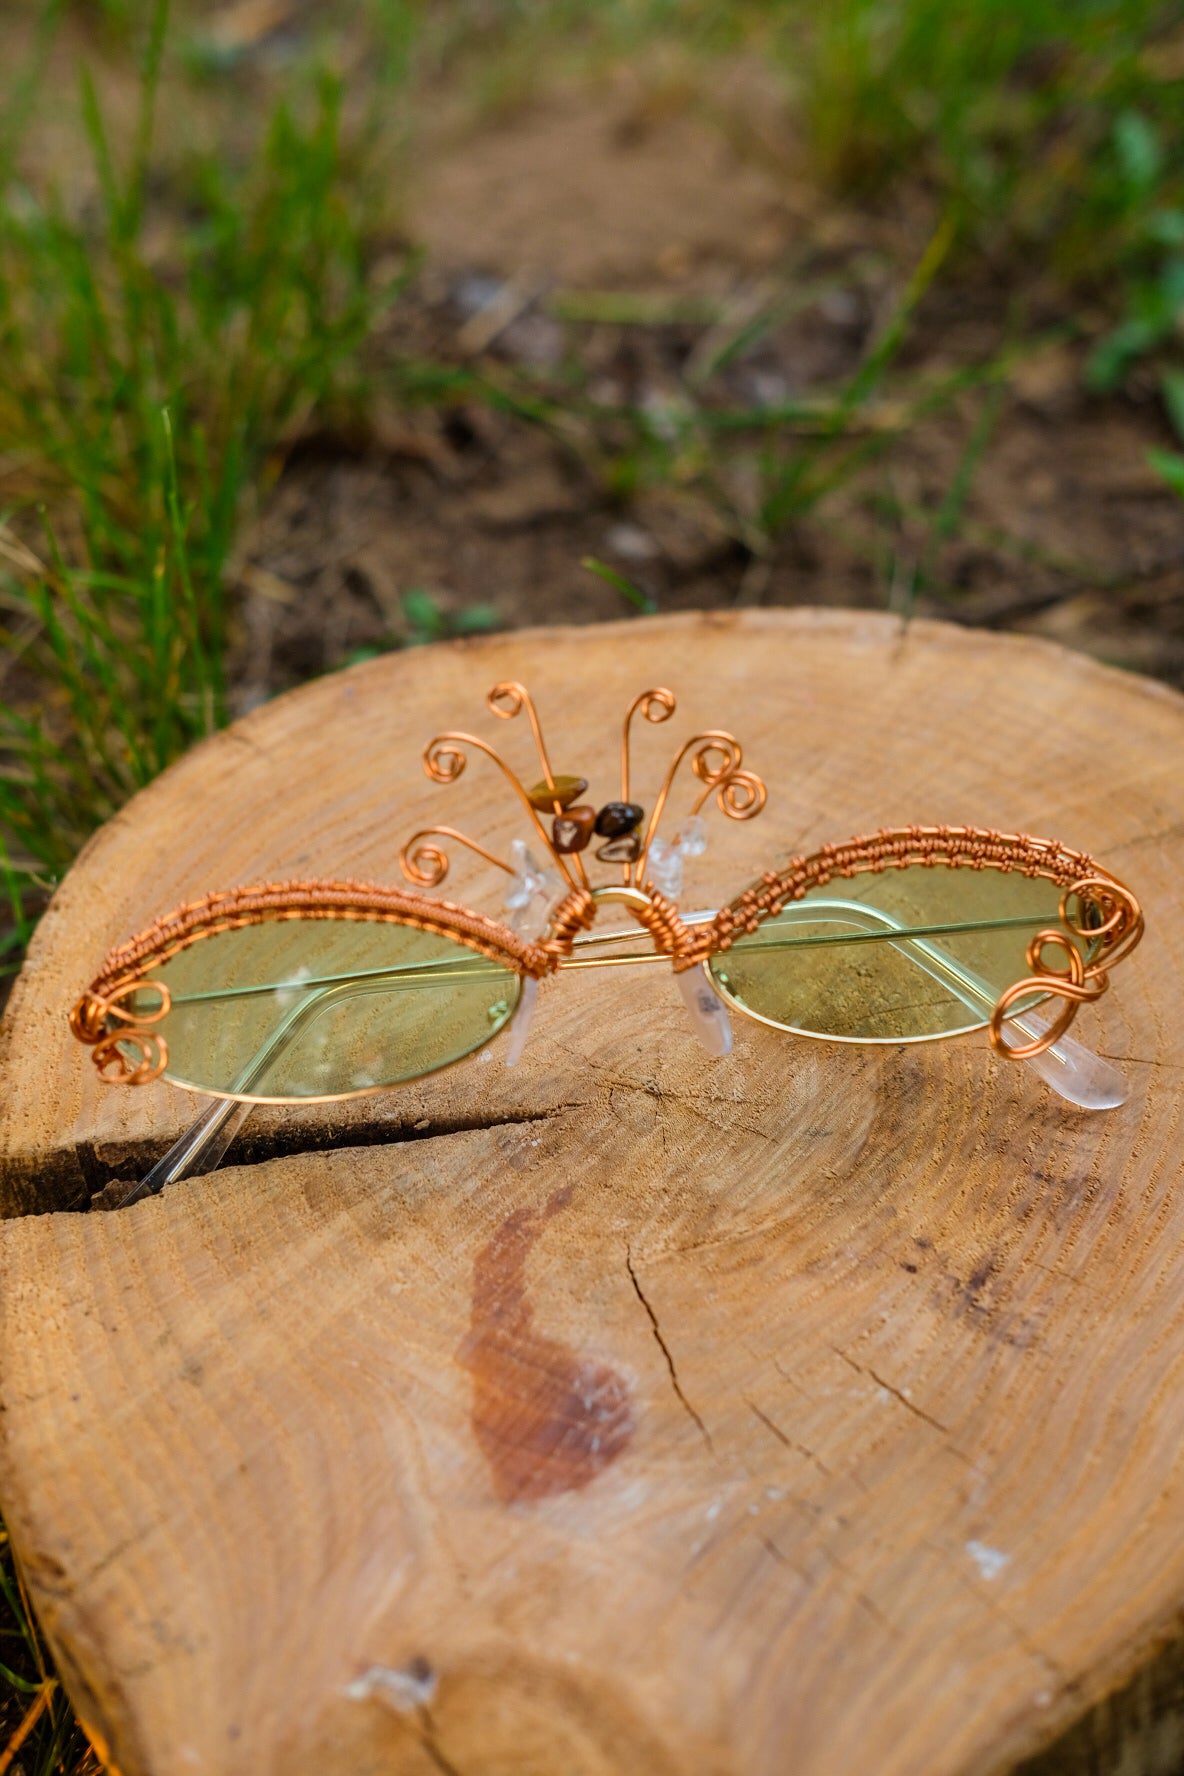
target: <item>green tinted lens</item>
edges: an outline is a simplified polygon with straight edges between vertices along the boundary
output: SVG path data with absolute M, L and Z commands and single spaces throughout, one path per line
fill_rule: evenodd
M 474 1052 L 508 1022 L 518 1002 L 521 980 L 514 970 L 449 939 L 393 923 L 295 918 L 244 927 L 199 941 L 150 973 L 169 987 L 172 1009 L 157 1027 L 168 1045 L 167 1079 L 202 1089 L 266 1099 L 294 1099 L 352 1094 L 422 1076 Z
M 859 1041 L 916 1040 L 975 1029 L 984 1025 L 1003 990 L 1032 973 L 1024 953 L 1036 930 L 1059 927 L 1060 887 L 1050 880 L 995 870 L 916 865 L 837 880 L 816 888 L 710 962 L 711 973 L 727 998 L 759 1017 L 786 1029 Z

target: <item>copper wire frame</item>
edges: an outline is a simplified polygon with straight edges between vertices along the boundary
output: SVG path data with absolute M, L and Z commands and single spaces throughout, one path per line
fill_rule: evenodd
M 475 735 L 453 730 L 434 736 L 422 753 L 425 772 L 435 783 L 453 784 L 466 768 L 468 747 L 491 759 L 524 805 L 536 836 L 560 871 L 565 889 L 542 940 L 527 940 L 496 919 L 416 890 L 437 887 L 449 872 L 448 854 L 435 839 L 464 845 L 490 864 L 513 875 L 512 866 L 451 825 L 422 827 L 407 841 L 399 862 L 412 890 L 349 880 L 271 882 L 214 893 L 182 905 L 113 950 L 68 1016 L 73 1035 L 88 1047 L 103 1082 L 145 1085 L 168 1069 L 167 1039 L 159 1029 L 171 1007 L 168 987 L 150 972 L 196 942 L 249 925 L 287 920 L 350 920 L 398 924 L 451 939 L 525 977 L 544 978 L 569 960 L 579 934 L 590 931 L 601 902 L 622 902 L 676 972 L 704 965 L 814 888 L 864 873 L 912 867 L 990 869 L 1047 878 L 1062 888 L 1058 925 L 1036 932 L 1026 949 L 1030 974 L 1005 989 L 986 1024 L 995 1051 L 1017 1061 L 1044 1052 L 1066 1033 L 1081 1005 L 1098 999 L 1108 986 L 1110 970 L 1133 950 L 1144 932 L 1143 914 L 1133 893 L 1089 856 L 1050 840 L 966 826 L 918 825 L 884 830 L 820 848 L 760 877 L 712 917 L 689 925 L 646 875 L 649 856 L 680 769 L 687 759 L 699 787 L 690 811 L 696 815 L 711 798 L 728 819 L 745 820 L 758 816 L 768 801 L 764 782 L 744 765 L 741 742 L 724 730 L 708 728 L 677 748 L 644 827 L 636 858 L 621 865 L 621 883 L 592 887 L 581 854 L 558 850 L 522 780 L 493 747 Z M 486 700 L 493 715 L 507 721 L 525 712 L 543 773 L 537 799 L 548 799 L 558 817 L 564 808 L 533 699 L 523 685 L 510 680 L 494 686 Z M 661 724 L 676 712 L 676 699 L 664 686 L 642 691 L 627 708 L 621 737 L 621 801 L 629 803 L 632 785 L 631 737 L 634 717 Z M 1035 995 L 1062 1001 L 1058 1014 L 1039 1038 L 1016 1046 L 1003 1033 L 1009 1012 Z M 188 1086 L 211 1096 L 232 1096 L 259 1102 L 335 1102 L 391 1088 L 381 1084 L 292 1101 Z M 905 1039 L 846 1038 L 799 1030 L 826 1040 L 942 1040 L 947 1031 Z M 724 990 L 725 999 L 755 1021 L 785 1029 L 736 1000 Z M 623 958 L 583 958 L 581 966 L 616 966 Z M 146 1010 L 137 997 L 154 988 L 158 1001 Z

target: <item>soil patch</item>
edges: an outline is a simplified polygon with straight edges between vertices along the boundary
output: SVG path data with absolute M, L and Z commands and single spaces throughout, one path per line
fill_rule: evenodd
M 1110 660 L 1184 684 L 1184 509 L 1147 465 L 1147 447 L 1169 441 L 1155 401 L 1088 399 L 1081 390 L 1084 347 L 1072 344 L 1049 297 L 1029 297 L 1047 344 L 1012 361 L 1001 396 L 980 389 L 944 402 L 777 535 L 752 544 L 756 444 L 727 456 L 714 480 L 677 462 L 623 486 L 613 412 L 684 415 L 691 386 L 698 416 L 805 399 L 849 377 L 923 251 L 933 219 L 923 199 L 868 213 L 828 204 L 810 184 L 767 81 L 741 103 L 732 71 L 711 104 L 682 90 L 657 99 L 624 78 L 522 107 L 520 114 L 428 131 L 409 201 L 411 233 L 427 245 L 427 270 L 389 322 L 374 372 L 421 355 L 547 395 L 566 423 L 543 425 L 470 399 L 374 422 L 360 438 L 325 433 L 298 441 L 248 543 L 235 676 L 245 705 L 358 653 L 416 638 L 405 599 L 428 591 L 444 626 L 478 604 L 500 625 L 597 621 L 628 612 L 627 598 L 579 565 L 590 554 L 620 570 L 659 610 L 757 602 L 872 605 L 1048 634 Z M 945 283 L 922 306 L 897 369 L 912 390 L 993 358 L 1003 349 L 1014 291 L 1003 278 L 996 287 Z M 704 378 L 701 369 L 750 313 L 766 318 Z M 860 423 L 893 429 L 895 395 L 888 391 Z

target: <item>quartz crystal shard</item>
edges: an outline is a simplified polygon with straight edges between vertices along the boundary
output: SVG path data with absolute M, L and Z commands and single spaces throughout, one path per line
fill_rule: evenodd
M 514 874 L 503 904 L 510 916 L 508 922 L 513 930 L 526 939 L 533 940 L 546 931 L 552 913 L 565 891 L 565 885 L 557 872 L 539 864 L 522 840 L 516 839 L 511 843 L 510 854 Z
M 651 845 L 647 865 L 648 879 L 659 892 L 671 899 L 677 899 L 682 890 L 684 869 L 683 857 L 678 845 L 656 838 Z
M 702 855 L 706 848 L 706 827 L 702 817 L 691 815 L 684 820 L 672 841 L 656 838 L 651 845 L 647 862 L 647 877 L 659 892 L 671 899 L 676 899 L 682 891 L 685 859 Z

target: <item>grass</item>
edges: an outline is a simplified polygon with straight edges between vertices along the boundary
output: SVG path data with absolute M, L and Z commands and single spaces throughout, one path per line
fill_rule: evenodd
M 0 493 L 13 489 L 0 513 L 0 753 L 0 829 L 8 854 L 9 884 L 26 908 L 60 875 L 90 831 L 193 742 L 225 719 L 226 582 L 240 522 L 267 482 L 272 458 L 293 426 L 348 392 L 358 376 L 357 351 L 399 292 L 399 276 L 373 274 L 369 253 L 381 216 L 362 142 L 345 134 L 341 82 L 323 70 L 275 105 L 248 157 L 234 165 L 216 150 L 182 155 L 154 178 L 153 146 L 168 22 L 167 0 L 156 0 L 145 47 L 139 107 L 123 164 L 119 165 L 93 79 L 82 74 L 78 108 L 96 182 L 93 200 L 78 214 L 55 192 L 35 191 L 12 172 L 16 144 L 9 130 L 7 202 L 0 216 L 0 450 L 7 470 Z
M 879 508 L 882 579 L 897 610 L 940 585 L 940 549 L 965 523 L 970 490 L 998 422 L 1011 366 L 1036 336 L 1024 314 L 1056 308 L 1063 332 L 1088 341 L 1087 388 L 1099 398 L 1125 390 L 1158 403 L 1166 435 L 1149 460 L 1183 498 L 1184 447 L 1184 35 L 1174 10 L 1148 0 L 970 0 L 954 15 L 940 0 L 773 0 L 611 0 L 595 10 L 564 0 L 420 7 L 403 0 L 369 0 L 261 73 L 248 50 L 170 16 L 167 0 L 68 8 L 64 0 L 29 1 L 26 58 L 0 89 L 0 861 L 4 877 L 0 972 L 17 968 L 45 897 L 92 830 L 228 712 L 227 655 L 242 538 L 301 429 L 364 412 L 376 391 L 407 404 L 482 404 L 553 432 L 622 504 L 656 488 L 704 501 L 759 576 L 788 532 L 817 518 L 937 409 L 970 401 L 974 410 L 947 487 L 904 550 L 892 536 L 891 473 Z M 909 201 L 928 230 L 854 370 L 831 387 L 762 406 L 728 396 L 727 369 L 817 291 L 787 277 L 760 305 L 729 315 L 638 292 L 570 293 L 558 309 L 572 349 L 558 373 L 406 357 L 374 340 L 406 294 L 415 258 L 400 244 L 388 184 L 406 146 L 417 81 L 467 80 L 483 103 L 504 111 L 550 72 L 643 61 L 656 46 L 685 60 L 741 52 L 773 69 L 817 177 L 839 200 L 881 210 Z M 83 1776 L 96 1767 L 52 1677 L 5 1544 L 1 1550 L 0 1774 Z M 1007 345 L 983 362 L 930 373 L 908 358 L 918 311 L 937 285 L 988 278 L 1016 284 L 1018 320 Z M 678 383 L 659 403 L 596 400 L 578 355 L 582 327 L 698 327 Z M 489 626 L 488 609 L 448 612 L 428 588 L 403 593 L 406 637 L 416 643 Z M 48 111 L 74 108 L 77 160 L 55 185 L 28 144 Z M 653 608 L 649 589 L 592 556 L 584 564 L 632 610 Z M 60 88 L 61 32 L 86 45 L 72 94 Z M 132 111 L 114 102 L 112 71 L 137 65 Z
M 96 85 L 85 71 L 79 89 L 80 132 L 88 144 L 96 192 L 82 208 L 19 177 L 20 135 L 35 106 L 61 7 L 47 8 L 30 66 L 10 90 L 0 130 L 0 466 L 0 853 L 8 918 L 0 933 L 0 971 L 16 970 L 45 896 L 92 829 L 225 715 L 225 588 L 238 529 L 290 427 L 336 398 L 348 399 L 359 347 L 398 293 L 400 279 L 373 274 L 368 253 L 383 217 L 361 139 L 345 132 L 341 83 L 323 69 L 271 109 L 253 153 L 234 164 L 216 150 L 181 156 L 161 190 L 153 152 L 169 11 L 157 0 L 143 47 L 139 110 L 121 163 L 110 137 Z M 55 1680 L 4 1537 L 0 1556 L 0 1774 L 91 1776 L 100 1767 Z M 167 222 L 181 211 L 186 224 L 170 238 Z
M 38 1632 L 19 1573 L 14 1565 L 7 1535 L 0 1526 L 0 1776 L 97 1776 L 103 1766 L 72 1714 Z
M 139 109 L 114 146 L 96 81 L 84 65 L 77 100 L 94 193 L 84 205 L 19 175 L 19 154 L 63 9 L 49 1 L 25 74 L 14 81 L 0 123 L 0 344 L 7 373 L 0 390 L 0 812 L 9 902 L 22 908 L 7 947 L 14 963 L 36 908 L 94 826 L 226 714 L 226 596 L 243 521 L 265 490 L 287 437 L 314 415 L 369 399 L 362 348 L 400 293 L 403 270 L 375 272 L 385 228 L 380 145 L 415 57 L 416 14 L 388 0 L 368 14 L 380 78 L 362 121 L 345 122 L 345 88 L 330 43 L 289 73 L 253 138 L 201 149 L 158 139 L 161 75 L 201 88 L 212 58 L 200 37 L 170 38 L 167 0 L 155 0 L 142 43 Z M 820 12 L 789 0 L 772 8 L 618 0 L 593 15 L 557 0 L 493 14 L 453 7 L 432 51 L 505 64 L 558 40 L 587 54 L 633 52 L 672 28 L 701 50 L 753 42 L 782 69 L 803 118 L 819 173 L 842 191 L 877 196 L 905 178 L 924 183 L 940 218 L 933 243 L 852 377 L 820 398 L 738 410 L 712 394 L 709 377 L 778 317 L 777 305 L 748 323 L 663 405 L 597 410 L 584 391 L 419 364 L 389 371 L 405 398 L 498 402 L 579 442 L 614 498 L 665 485 L 698 493 L 756 562 L 967 378 L 903 392 L 887 425 L 883 395 L 916 306 L 944 262 L 1038 249 L 1071 285 L 1106 283 L 1111 325 L 1096 342 L 1088 376 L 1100 392 L 1150 372 L 1167 391 L 1178 366 L 1184 260 L 1179 41 L 1163 34 L 1168 15 L 1147 0 L 1097 0 L 1074 11 L 1046 0 L 965 8 L 955 33 L 937 0 L 849 0 Z M 103 13 L 106 36 L 134 45 L 132 12 L 120 4 Z M 998 380 L 998 362 L 975 373 L 983 388 Z
M 1011 7 L 984 0 L 960 10 L 955 30 L 942 0 L 847 0 L 819 11 L 803 57 L 796 28 L 781 57 L 798 91 L 818 166 L 838 191 L 874 197 L 918 176 L 957 215 L 966 252 L 985 266 L 1014 263 L 1017 255 L 1037 253 L 1043 266 L 1079 299 L 1100 301 L 1116 321 L 1098 340 L 1089 362 L 1088 385 L 1096 392 L 1113 392 L 1149 360 L 1161 376 L 1179 364 L 1184 283 L 1184 48 L 1177 11 L 1158 0 L 1029 0 Z M 801 23 L 792 5 L 783 14 Z

